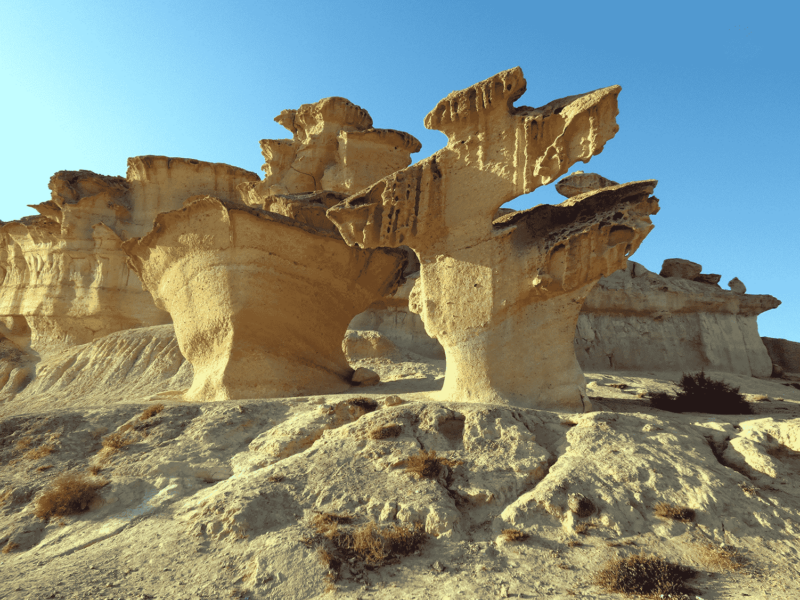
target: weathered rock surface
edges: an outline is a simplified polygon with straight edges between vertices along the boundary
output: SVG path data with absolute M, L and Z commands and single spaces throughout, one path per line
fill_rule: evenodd
M 586 370 L 697 371 L 703 369 L 763 377 L 769 377 L 772 370 L 772 361 L 758 333 L 756 316 L 780 305 L 780 301 L 770 295 L 743 295 L 677 276 L 664 277 L 648 271 L 641 265 L 629 261 L 627 268 L 601 280 L 588 296 L 579 319 L 575 337 L 575 348 L 581 366 Z
M 568 198 L 607 187 L 618 185 L 618 183 L 594 173 L 585 173 L 582 171 L 575 171 L 575 172 L 559 180 L 555 185 L 555 189 L 562 195 Z
M 36 366 L 35 376 L 20 390 L 20 386 L 11 386 L 15 376 L 10 376 L 6 385 L 0 392 L 0 415 L 51 410 L 56 406 L 62 409 L 104 405 L 154 397 L 160 394 L 170 395 L 189 388 L 192 382 L 192 366 L 181 355 L 172 324 L 116 332 L 83 345 L 70 348 L 42 359 Z
M 293 140 L 261 140 L 261 148 L 265 159 L 263 189 L 271 195 L 297 194 L 321 190 L 328 190 L 351 194 L 410 164 L 410 154 L 420 151 L 421 146 L 418 140 L 409 134 L 396 130 L 372 128 L 372 119 L 367 111 L 344 98 L 331 97 L 312 104 L 306 104 L 295 110 L 284 110 L 275 120 L 293 133 Z
M 0 596 L 14 600 L 31 596 L 98 597 L 105 593 L 165 597 L 319 598 L 325 591 L 327 570 L 313 545 L 302 541 L 312 535 L 311 517 L 324 512 L 351 513 L 357 525 L 373 522 L 380 526 L 421 524 L 429 537 L 420 553 L 383 567 L 367 569 L 358 560 L 343 566 L 335 588 L 347 598 L 367 591 L 377 599 L 398 598 L 398 593 L 437 598 L 456 588 L 469 597 L 495 597 L 499 581 L 510 581 L 512 592 L 567 599 L 574 588 L 596 598 L 585 577 L 618 552 L 652 552 L 714 574 L 695 581 L 702 594 L 795 597 L 798 579 L 769 574 L 792 569 L 798 552 L 800 392 L 792 390 L 794 400 L 756 403 L 758 415 L 739 418 L 662 413 L 648 408 L 646 400 L 623 411 L 606 409 L 584 415 L 463 403 L 432 402 L 420 395 L 405 395 L 404 400 L 348 396 L 190 404 L 169 401 L 161 412 L 143 419 L 146 403 L 23 414 L 0 419 L 0 546 L 10 548 L 0 564 Z M 93 464 L 102 469 L 95 478 L 109 481 L 86 513 L 47 522 L 33 516 L 34 505 L 49 483 L 64 470 L 83 471 Z M 705 544 L 739 549 L 750 561 L 748 568 L 732 576 L 703 561 Z M 434 478 L 417 478 L 404 470 L 409 457 L 424 449 L 452 462 Z M 693 508 L 697 515 L 691 524 L 659 519 L 654 508 L 660 502 Z M 112 434 L 129 437 L 131 444 L 103 459 L 102 442 Z M 531 536 L 526 543 L 504 543 L 499 533 L 510 526 Z M 371 432 L 390 425 L 396 427 L 397 437 L 375 439 Z M 52 453 L 27 459 L 27 452 L 50 445 Z M 577 498 L 595 507 L 591 514 L 575 509 Z M 433 562 L 439 561 L 438 575 L 430 575 Z
M 737 294 L 746 294 L 746 287 L 738 278 L 734 277 L 728 284 L 730 290 Z
M 773 364 L 780 366 L 785 373 L 800 375 L 800 343 L 790 341 L 778 338 L 762 337 L 762 340 Z
M 94 340 L 116 331 L 168 323 L 169 315 L 155 306 L 135 275 L 129 271 L 121 244 L 123 240 L 149 231 L 157 212 L 179 208 L 187 197 L 200 193 L 215 193 L 223 197 L 237 196 L 236 186 L 245 181 L 258 179 L 257 175 L 228 165 L 156 156 L 129 158 L 127 178 L 105 176 L 86 171 L 60 171 L 50 181 L 51 201 L 33 206 L 41 215 L 5 224 L 0 229 L 0 320 L 5 323 L 0 332 L 11 337 L 19 347 L 32 350 L 35 358 Z
M 188 201 L 183 209 L 158 215 L 152 232 L 143 238 L 130 240 L 124 244 L 131 265 L 159 306 L 171 313 L 181 351 L 194 367 L 194 381 L 186 397 L 194 400 L 275 397 L 343 391 L 350 386 L 352 371 L 342 351 L 342 340 L 350 320 L 378 299 L 392 293 L 399 283 L 405 263 L 404 253 L 392 250 L 361 250 L 348 247 L 337 233 L 313 228 L 311 219 L 299 219 L 205 196 Z M 291 196 L 293 211 L 302 211 L 302 198 L 310 198 L 309 211 L 318 211 L 317 195 Z
M 596 281 L 622 267 L 653 226 L 648 217 L 659 210 L 657 200 L 651 196 L 655 180 L 613 186 L 576 196 L 557 206 L 540 206 L 492 220 L 503 203 L 561 177 L 575 161 L 589 161 L 616 132 L 618 86 L 559 100 L 537 109 L 512 106 L 527 86 L 518 67 L 448 96 L 426 117 L 425 126 L 446 133 L 449 144 L 434 155 L 375 184 L 327 211 L 347 242 L 364 248 L 410 246 L 420 258 L 422 272 L 410 300 L 411 310 L 421 315 L 428 333 L 442 344 L 447 356 L 447 373 L 442 394 L 444 398 L 583 410 L 584 382 L 572 345 L 575 325 L 582 302 Z
M 666 259 L 663 263 L 661 271 L 659 274 L 662 277 L 668 277 L 686 279 L 692 281 L 701 274 L 702 266 L 697 263 L 683 259 L 673 258 L 675 259 Z

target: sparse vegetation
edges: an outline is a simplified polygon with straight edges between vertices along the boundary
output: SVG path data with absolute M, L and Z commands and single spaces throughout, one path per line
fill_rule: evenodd
M 401 425 L 397 424 L 389 424 L 373 429 L 369 434 L 369 438 L 377 440 L 397 437 L 402 431 Z
M 102 440 L 103 450 L 106 454 L 114 454 L 120 451 L 129 445 L 136 443 L 137 440 L 135 435 L 128 434 L 124 425 L 119 431 L 110 434 Z
M 448 468 L 452 469 L 462 464 L 462 461 L 455 461 L 437 456 L 436 450 L 426 451 L 421 449 L 419 453 L 408 458 L 406 464 L 406 472 L 414 475 L 420 478 L 437 479 L 444 469 Z
M 689 567 L 672 563 L 658 556 L 641 553 L 622 558 L 617 558 L 610 561 L 599 571 L 595 574 L 594 583 L 608 592 L 619 593 L 630 595 L 648 595 L 652 597 L 667 596 L 671 594 L 685 594 L 693 591 L 685 583 L 697 574 L 695 570 Z
M 656 516 L 663 519 L 669 519 L 685 523 L 689 523 L 695 520 L 695 510 L 687 507 L 673 505 L 663 502 L 662 502 L 655 505 L 654 510 Z
M 749 483 L 745 482 L 739 482 L 739 486 L 745 494 L 749 497 L 754 497 L 758 495 L 758 488 Z
M 108 481 L 91 481 L 83 474 L 66 473 L 56 478 L 36 502 L 35 515 L 41 519 L 48 520 L 53 517 L 67 516 L 80 513 L 86 510 L 91 502 L 97 495 L 97 490 L 107 485 Z
M 698 412 L 714 414 L 752 414 L 752 408 L 737 388 L 720 381 L 711 379 L 702 371 L 695 374 L 684 374 L 681 379 L 678 392 L 675 396 L 662 392 L 650 393 L 650 405 L 654 408 L 671 412 L 681 413 L 686 412 Z
M 2 552 L 4 554 L 8 554 L 20 546 L 18 544 L 11 541 L 10 541 L 3 547 Z
M 149 407 L 142 412 L 139 418 L 142 422 L 158 414 L 164 410 L 165 406 L 164 404 L 156 404 Z
M 103 467 L 99 464 L 92 464 L 88 469 L 89 473 L 93 474 L 91 475 L 96 475 L 100 473 Z
M 50 445 L 44 445 L 37 448 L 30 450 L 24 454 L 24 458 L 28 460 L 36 460 L 42 458 L 51 454 L 55 452 L 55 448 Z
M 37 467 L 36 471 L 39 472 L 43 472 L 53 468 L 54 464 L 48 464 L 46 465 L 42 465 L 38 467 Z
M 27 450 L 31 447 L 33 443 L 33 439 L 29 436 L 16 441 L 15 449 L 18 451 L 23 451 Z
M 350 405 L 360 409 L 365 413 L 372 412 L 378 408 L 378 404 L 376 400 L 366 397 L 358 397 L 360 398 L 351 399 L 349 402 Z
M 507 542 L 523 542 L 529 539 L 530 535 L 519 530 L 515 529 L 504 529 L 501 533 L 501 537 Z
M 718 546 L 710 543 L 705 543 L 700 546 L 699 551 L 699 556 L 702 563 L 711 568 L 722 571 L 736 571 L 740 570 L 745 566 L 747 561 L 743 555 L 735 548 Z
M 571 511 L 577 516 L 581 518 L 585 518 L 595 513 L 596 508 L 592 500 L 581 494 L 571 494 L 568 500 L 568 505 Z
M 284 480 L 285 476 L 282 474 L 273 474 L 273 475 L 268 476 L 267 481 L 273 483 L 278 483 Z
M 567 542 L 567 546 L 572 547 L 579 547 L 584 545 L 578 540 L 569 540 L 571 541 Z
M 589 522 L 584 522 L 577 524 L 574 528 L 575 533 L 582 535 L 589 535 L 589 530 L 597 527 L 596 523 L 593 521 Z
M 376 567 L 386 565 L 400 557 L 413 553 L 422 545 L 427 537 L 420 524 L 410 527 L 394 524 L 387 527 L 380 527 L 374 521 L 358 526 L 352 525 L 354 518 L 351 514 L 317 513 L 311 520 L 311 525 L 315 532 L 314 537 L 303 540 L 309 546 L 315 545 L 319 559 L 331 572 L 328 578 L 329 586 L 338 579 L 340 567 L 346 560 L 352 564 L 356 560 L 363 562 L 367 567 Z

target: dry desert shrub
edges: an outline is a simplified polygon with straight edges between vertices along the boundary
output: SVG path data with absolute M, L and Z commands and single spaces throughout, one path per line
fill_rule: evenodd
M 685 373 L 680 380 L 678 393 L 674 396 L 663 392 L 650 393 L 650 405 L 654 408 L 671 412 L 681 413 L 686 412 L 697 412 L 713 414 L 752 414 L 752 408 L 737 387 L 733 387 L 723 382 L 711 379 L 702 371 L 693 375 Z
M 37 467 L 36 471 L 39 472 L 43 472 L 53 468 L 54 464 L 48 464 L 46 465 L 42 465 L 38 467 Z
M 595 574 L 594 583 L 608 592 L 619 593 L 630 595 L 647 595 L 653 597 L 667 597 L 672 594 L 686 594 L 692 591 L 685 583 L 697 574 L 695 570 L 689 567 L 672 563 L 658 556 L 641 554 L 632 555 L 625 558 L 615 558 L 610 561 L 599 571 Z
M 369 436 L 371 439 L 378 440 L 397 437 L 402 431 L 401 425 L 397 424 L 389 424 L 374 429 L 370 431 Z
M 445 467 L 454 468 L 462 464 L 462 461 L 454 461 L 446 458 L 438 457 L 435 450 L 428 451 L 420 450 L 419 453 L 408 458 L 406 464 L 406 472 L 414 475 L 420 478 L 437 479 Z
M 44 445 L 34 449 L 30 450 L 24 454 L 24 458 L 28 460 L 37 460 L 44 457 L 49 455 L 55 452 L 55 448 L 50 445 Z
M 7 554 L 19 547 L 19 545 L 11 541 L 10 541 L 3 547 L 2 552 L 3 554 Z
M 120 431 L 112 433 L 105 437 L 102 442 L 103 450 L 106 454 L 114 454 L 120 451 L 129 445 L 136 443 L 136 436 L 127 433 L 128 428 L 124 425 L 120 430 Z
M 66 473 L 56 478 L 39 498 L 36 503 L 35 516 L 45 520 L 55 517 L 67 516 L 84 512 L 90 503 L 97 495 L 97 490 L 110 483 L 106 481 L 91 481 L 83 474 Z
M 746 564 L 746 559 L 737 549 L 719 546 L 709 543 L 700 545 L 699 556 L 702 563 L 711 568 L 722 571 L 740 571 Z
M 165 406 L 164 404 L 156 404 L 149 407 L 142 412 L 139 418 L 142 422 L 158 414 L 164 410 Z
M 103 467 L 102 465 L 98 464 L 92 464 L 88 469 L 89 473 L 93 474 L 91 475 L 96 475 L 100 473 Z
M 739 482 L 739 486 L 745 494 L 749 497 L 756 497 L 758 494 L 758 488 L 746 482 Z
M 654 510 L 656 516 L 663 519 L 669 519 L 685 523 L 689 523 L 693 521 L 695 517 L 695 510 L 687 507 L 673 505 L 663 502 L 662 502 L 655 505 Z
M 23 451 L 28 449 L 32 446 L 33 442 L 33 438 L 29 436 L 16 441 L 15 449 L 18 451 Z
M 358 397 L 360 398 L 351 399 L 349 402 L 350 405 L 360 409 L 365 413 L 373 412 L 378 408 L 378 404 L 376 400 L 366 397 Z
M 524 542 L 531 536 L 517 529 L 504 529 L 501 533 L 501 537 L 507 542 Z
M 576 534 L 583 535 L 589 535 L 589 530 L 597 527 L 597 524 L 593 521 L 589 522 L 583 522 L 575 525 L 574 530 Z

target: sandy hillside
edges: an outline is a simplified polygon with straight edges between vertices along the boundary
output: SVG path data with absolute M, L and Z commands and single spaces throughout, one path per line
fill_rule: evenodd
M 81 347 L 46 366 L 62 375 L 47 389 L 34 387 L 0 404 L 0 598 L 316 598 L 328 594 L 341 598 L 614 598 L 592 584 L 594 573 L 609 559 L 645 550 L 698 570 L 692 584 L 701 598 L 800 598 L 800 488 L 800 392 L 790 381 L 726 377 L 748 395 L 755 415 L 677 414 L 651 409 L 643 392 L 670 390 L 679 373 L 587 373 L 594 412 L 577 414 L 437 401 L 431 396 L 441 386 L 444 364 L 407 354 L 362 363 L 380 373 L 385 383 L 350 394 L 195 404 L 180 400 L 192 377 L 169 341 L 169 326 L 116 334 Z M 422 525 L 421 545 L 407 557 L 388 556 L 381 567 L 344 552 L 336 581 L 319 550 L 372 522 L 385 530 Z M 38 500 L 58 474 L 87 473 L 90 481 L 107 483 L 81 515 L 44 520 L 34 515 Z M 406 467 L 419 450 L 436 451 L 437 466 L 428 478 L 409 473 Z M 655 515 L 659 502 L 695 510 L 687 523 Z M 733 549 L 745 561 L 738 570 L 726 570 L 718 557 Z M 325 515 L 345 516 L 337 536 L 321 525 Z M 506 542 L 500 532 L 514 528 L 529 537 L 522 542 Z M 104 385 L 90 389 L 85 382 L 105 376 Z M 123 440 L 115 454 L 107 449 L 112 439 Z M 146 418 L 142 412 L 159 404 L 163 409 Z M 148 386 L 134 386 L 147 372 Z M 69 374 L 79 360 L 80 374 Z

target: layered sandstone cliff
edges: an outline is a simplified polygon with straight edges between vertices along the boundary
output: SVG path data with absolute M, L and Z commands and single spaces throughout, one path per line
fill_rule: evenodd
M 239 197 L 235 187 L 244 182 L 258 179 L 257 175 L 228 165 L 156 156 L 129 158 L 126 178 L 99 175 L 88 171 L 63 171 L 55 174 L 50 180 L 51 200 L 32 206 L 41 214 L 0 226 L 0 332 L 21 349 L 31 351 L 33 357 L 42 356 L 91 341 L 120 330 L 169 323 L 169 315 L 157 307 L 126 264 L 127 258 L 121 248 L 122 240 L 148 232 L 158 212 L 179 208 L 187 197 L 200 193 L 213 193 L 224 198 Z

